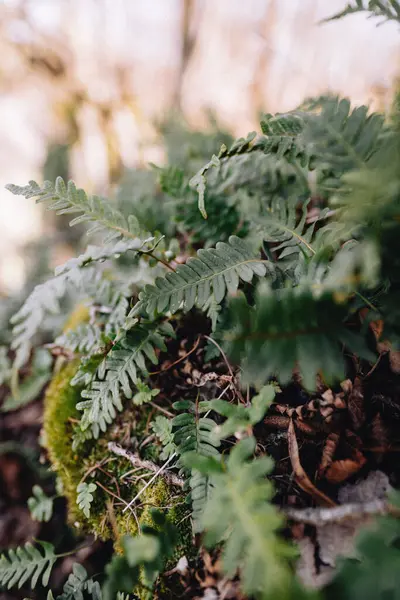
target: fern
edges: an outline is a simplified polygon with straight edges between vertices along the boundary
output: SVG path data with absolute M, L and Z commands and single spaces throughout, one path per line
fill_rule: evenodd
M 247 282 L 251 281 L 254 273 L 263 277 L 266 272 L 266 267 L 260 259 L 254 256 L 249 246 L 242 239 L 232 235 L 229 240 L 229 244 L 220 242 L 215 249 L 199 250 L 196 258 L 189 258 L 185 265 L 178 266 L 175 273 L 169 273 L 163 278 L 157 278 L 154 285 L 146 285 L 139 295 L 139 300 L 129 316 L 134 316 L 144 309 L 150 316 L 156 311 L 160 312 L 165 311 L 175 312 L 181 307 L 188 312 L 196 303 L 199 308 L 203 308 L 212 292 L 216 303 L 220 304 L 227 291 L 236 292 L 240 279 Z
M 41 487 L 37 485 L 34 485 L 32 490 L 33 494 L 28 500 L 27 502 L 31 515 L 32 519 L 38 521 L 43 522 L 47 522 L 51 519 L 53 512 L 53 504 L 54 498 L 46 496 L 46 495 Z
M 133 396 L 132 400 L 135 405 L 140 406 L 153 400 L 153 398 L 159 394 L 160 390 L 156 388 L 152 389 L 149 386 L 139 379 L 138 378 L 136 382 L 136 386 L 137 392 Z
M 57 597 L 57 600 L 83 600 L 88 597 L 84 592 L 88 592 L 92 600 L 102 600 L 102 592 L 99 583 L 87 578 L 87 571 L 83 566 L 75 562 L 72 567 L 73 571 L 69 576 L 63 588 L 63 593 Z
M 163 416 L 157 416 L 152 423 L 151 426 L 155 435 L 160 441 L 163 447 L 163 449 L 160 455 L 160 460 L 168 460 L 177 450 L 174 440 L 174 435 L 172 431 L 172 421 Z
M 97 487 L 93 482 L 88 484 L 85 482 L 80 482 L 77 487 L 77 503 L 79 507 L 87 518 L 90 518 L 90 513 L 91 505 L 94 499 L 93 493 L 96 491 Z
M 326 230 L 321 229 L 315 234 L 316 221 L 310 225 L 306 227 L 307 210 L 310 200 L 305 201 L 301 208 L 302 212 L 300 220 L 297 216 L 297 199 L 288 199 L 284 201 L 280 198 L 276 198 L 267 208 L 266 212 L 258 218 L 258 227 L 264 240 L 278 245 L 274 247 L 274 251 L 278 254 L 278 259 L 281 260 L 290 256 L 292 262 L 299 259 L 299 254 L 307 258 L 310 258 L 315 255 Z M 326 210 L 319 215 L 319 220 L 322 220 L 326 214 Z
M 237 405 L 231 404 L 224 400 L 218 399 L 201 402 L 199 405 L 200 412 L 208 412 L 212 410 L 228 419 L 221 425 L 214 427 L 213 433 L 219 441 L 234 435 L 239 438 L 246 432 L 252 432 L 252 427 L 262 420 L 275 396 L 275 391 L 273 385 L 263 386 L 258 395 L 254 396 L 250 406 Z
M 232 299 L 230 310 L 232 320 L 230 332 L 225 335 L 227 351 L 236 360 L 241 360 L 246 373 L 246 380 L 261 385 L 275 374 L 281 383 L 286 384 L 291 379 L 294 368 L 298 367 L 302 376 L 304 386 L 310 390 L 315 389 L 317 373 L 321 373 L 326 383 L 344 379 L 344 362 L 340 344 L 344 344 L 351 350 L 373 361 L 373 355 L 367 350 L 362 338 L 345 327 L 344 322 L 348 313 L 348 305 L 335 302 L 335 294 L 326 290 L 314 295 L 311 289 L 304 286 L 273 291 L 268 285 L 259 286 L 254 307 L 250 307 L 243 297 Z
M 324 186 L 338 187 L 341 174 L 356 168 L 364 168 L 371 163 L 374 156 L 381 147 L 385 137 L 384 121 L 383 116 L 375 113 L 368 114 L 368 107 L 362 106 L 352 109 L 348 99 L 340 99 L 336 97 L 327 96 L 314 101 L 309 102 L 304 105 L 309 111 L 304 117 L 306 126 L 302 135 L 304 142 L 312 147 L 315 164 L 324 174 Z
M 115 600 L 117 593 L 131 592 L 139 582 L 148 590 L 152 590 L 157 577 L 164 567 L 167 560 L 171 558 L 178 540 L 176 527 L 159 511 L 150 509 L 151 524 L 143 526 L 141 535 L 134 537 L 126 535 L 122 540 L 123 555 L 115 555 L 106 568 L 107 577 L 103 589 L 103 600 Z M 144 573 L 141 577 L 140 570 Z
M 137 325 L 116 343 L 97 369 L 96 376 L 91 383 L 90 388 L 82 391 L 83 400 L 76 407 L 83 412 L 81 423 L 83 430 L 91 427 L 94 436 L 98 437 L 100 430 L 105 432 L 106 426 L 116 417 L 116 410 L 122 410 L 121 393 L 127 398 L 131 398 L 133 394 L 132 386 L 137 384 L 138 372 L 147 377 L 146 358 L 153 364 L 157 364 L 158 360 L 155 351 L 155 347 L 165 352 L 166 348 L 164 338 L 175 335 L 172 328 L 168 323 L 159 324 L 155 322 Z
M 257 442 L 253 436 L 240 441 L 232 450 L 226 462 L 222 463 L 210 457 L 205 459 L 194 454 L 187 456 L 187 462 L 206 476 L 213 475 L 214 487 L 213 494 L 207 501 L 202 519 L 202 524 L 205 531 L 205 544 L 210 547 L 223 543 L 222 563 L 224 571 L 228 577 L 234 577 L 239 569 L 243 589 L 245 593 L 264 600 L 279 598 L 283 600 L 290 597 L 291 575 L 289 560 L 295 556 L 294 549 L 277 536 L 277 531 L 282 525 L 282 519 L 270 501 L 273 495 L 273 487 L 265 477 L 272 469 L 272 460 L 267 457 L 251 460 Z
M 217 449 L 220 442 L 211 435 L 215 425 L 214 421 L 206 417 L 198 417 L 198 408 L 194 402 L 187 400 L 182 400 L 174 403 L 173 407 L 177 410 L 185 410 L 186 412 L 175 417 L 172 422 L 172 426 L 175 431 L 174 438 L 174 442 L 177 447 L 177 452 L 181 457 L 183 464 L 185 464 L 185 455 L 193 453 L 200 456 L 219 458 L 219 453 Z M 191 491 L 190 496 L 192 507 L 193 526 L 196 533 L 201 531 L 201 519 L 205 504 L 208 498 L 212 495 L 213 485 L 212 477 L 205 476 L 195 469 L 192 469 L 190 474 L 189 483 Z
M 39 542 L 43 554 L 29 542 L 23 547 L 19 547 L 15 549 L 10 549 L 8 553 L 0 555 L 0 585 L 4 585 L 8 589 L 16 585 L 20 588 L 29 581 L 33 590 L 40 579 L 43 586 L 47 586 L 52 568 L 58 556 L 54 552 L 54 546 L 46 542 Z
M 95 195 L 88 197 L 83 189 L 77 189 L 73 181 L 69 181 L 67 186 L 62 178 L 58 177 L 54 185 L 47 180 L 41 188 L 35 181 L 30 181 L 28 185 L 22 187 L 11 184 L 6 186 L 9 191 L 16 195 L 22 195 L 26 198 L 36 198 L 37 202 L 49 202 L 48 210 L 54 210 L 59 215 L 65 214 L 82 213 L 70 221 L 70 226 L 85 222 L 94 223 L 87 234 L 93 234 L 105 230 L 106 235 L 105 242 L 119 237 L 136 239 L 142 233 L 137 219 L 131 214 L 127 219 L 117 210 L 110 205 L 105 199 Z
M 140 240 L 131 240 L 127 242 L 123 241 L 101 248 L 89 246 L 85 253 L 76 258 L 71 259 L 56 269 L 55 277 L 35 287 L 33 291 L 28 297 L 21 309 L 12 317 L 11 322 L 14 326 L 12 348 L 17 350 L 16 366 L 20 367 L 27 361 L 31 347 L 31 340 L 41 327 L 45 318 L 49 314 L 55 314 L 60 312 L 60 301 L 72 288 L 96 296 L 104 294 L 104 288 L 110 290 L 110 282 L 102 279 L 102 273 L 93 267 L 97 263 L 129 251 L 137 252 L 142 248 L 144 243 Z
M 8 355 L 8 348 L 5 346 L 0 346 L 0 385 L 6 384 L 11 376 L 11 361 Z
M 396 0 L 355 0 L 349 2 L 343 10 L 324 20 L 325 21 L 330 21 L 340 19 L 346 16 L 362 12 L 369 12 L 371 17 L 381 17 L 387 20 L 392 20 L 400 22 L 400 3 Z

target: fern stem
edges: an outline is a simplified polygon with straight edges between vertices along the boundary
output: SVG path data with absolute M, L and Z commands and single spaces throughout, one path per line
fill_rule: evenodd
M 173 272 L 176 272 L 174 268 L 168 263 L 151 252 L 144 252 L 141 254 L 146 254 L 165 266 L 165 267 Z

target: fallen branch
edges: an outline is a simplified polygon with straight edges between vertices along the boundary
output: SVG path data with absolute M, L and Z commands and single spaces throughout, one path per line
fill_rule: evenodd
M 371 516 L 377 516 L 389 514 L 400 518 L 400 509 L 388 503 L 387 500 L 374 500 L 364 503 L 351 503 L 329 508 L 309 508 L 303 509 L 285 508 L 283 511 L 287 518 L 299 522 L 314 526 L 320 526 L 328 524 L 339 523 L 348 520 L 362 520 Z
M 125 449 L 113 442 L 108 442 L 108 449 L 115 454 L 123 457 L 130 461 L 133 466 L 147 470 L 156 473 L 160 471 L 160 467 L 151 461 L 141 459 L 140 457 Z M 183 479 L 176 475 L 166 471 L 164 471 L 159 473 L 169 485 L 173 485 L 177 487 L 183 487 L 184 483 Z

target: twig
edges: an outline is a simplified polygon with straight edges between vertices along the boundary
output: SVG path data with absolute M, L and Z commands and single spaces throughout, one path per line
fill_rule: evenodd
M 159 467 L 151 461 L 145 460 L 125 449 L 113 442 L 108 442 L 108 449 L 112 452 L 127 459 L 135 467 L 145 469 L 154 473 L 162 475 L 163 477 L 169 485 L 173 485 L 179 487 L 183 487 L 184 482 L 183 479 L 172 473 L 166 472 L 165 471 L 161 472 Z
M 166 372 L 167 371 L 184 360 L 197 349 L 198 346 L 201 338 L 201 336 L 199 336 L 192 349 L 182 357 L 181 357 L 177 360 L 163 369 L 153 372 L 149 372 L 149 375 L 155 375 Z
M 175 416 L 175 415 L 166 409 L 158 405 L 152 401 L 151 401 L 147 404 L 149 404 L 167 416 L 171 418 Z
M 400 517 L 400 510 L 387 502 L 386 500 L 375 500 L 363 503 L 351 503 L 329 508 L 309 508 L 303 509 L 285 508 L 283 511 L 287 518 L 310 525 L 319 526 L 334 523 L 339 523 L 346 520 L 360 520 L 370 516 L 374 516 L 390 514 L 396 517 Z
M 150 479 L 125 508 L 123 511 L 124 512 L 136 501 L 149 486 L 165 469 L 172 460 L 176 457 L 176 453 L 174 452 L 164 464 L 161 468 L 160 467 L 151 479 Z M 170 475 L 172 474 L 167 474 Z
M 202 336 L 215 345 L 220 352 L 226 364 L 230 374 L 234 381 L 235 377 L 231 366 L 226 356 L 226 355 L 221 347 L 214 339 L 207 335 Z

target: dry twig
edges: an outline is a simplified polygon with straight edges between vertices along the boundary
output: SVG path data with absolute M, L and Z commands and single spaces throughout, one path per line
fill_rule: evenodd
M 108 449 L 112 452 L 117 455 L 125 458 L 131 462 L 133 466 L 151 471 L 152 473 L 156 473 L 160 471 L 160 467 L 152 462 L 147 460 L 143 460 L 138 456 L 125 449 L 113 442 L 108 442 Z M 160 476 L 162 476 L 169 485 L 173 485 L 177 487 L 183 487 L 184 482 L 181 478 L 174 474 L 166 471 L 162 471 L 164 472 L 160 472 Z

